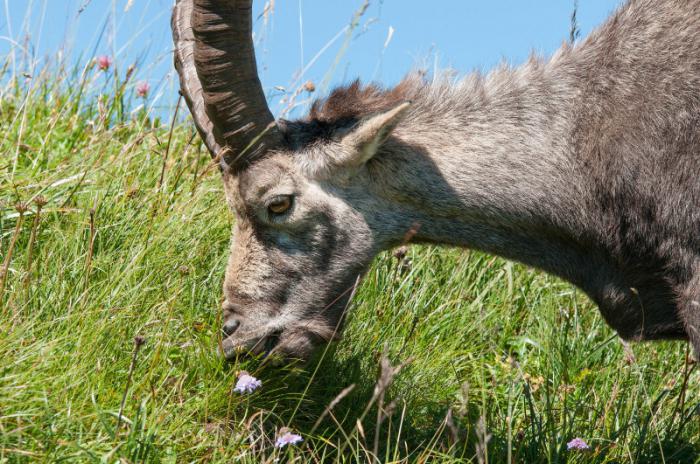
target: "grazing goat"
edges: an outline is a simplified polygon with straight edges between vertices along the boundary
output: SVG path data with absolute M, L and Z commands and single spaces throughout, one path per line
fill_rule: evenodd
M 518 68 L 501 67 L 483 77 L 475 73 L 458 80 L 411 75 L 391 89 L 353 83 L 314 103 L 307 118 L 295 121 L 273 120 L 257 74 L 251 32 L 251 0 L 178 0 L 172 22 L 180 86 L 202 139 L 221 168 L 227 201 L 237 216 L 224 285 L 224 352 L 229 359 L 241 350 L 257 354 L 276 352 L 287 358 L 307 358 L 316 344 L 336 338 L 355 285 L 379 252 L 399 245 L 412 227 L 414 241 L 474 248 L 528 264 L 572 282 L 596 302 L 606 321 L 626 340 L 688 339 L 700 357 L 700 16 L 700 0 L 629 0 L 582 43 L 562 46 L 547 62 L 534 58 Z

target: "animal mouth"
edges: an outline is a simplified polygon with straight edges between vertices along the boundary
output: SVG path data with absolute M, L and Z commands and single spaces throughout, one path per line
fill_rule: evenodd
M 268 357 L 275 349 L 279 345 L 281 334 L 279 330 L 272 333 L 266 337 L 264 344 L 264 358 Z
M 239 358 L 248 356 L 255 357 L 260 356 L 263 360 L 273 353 L 279 344 L 282 333 L 282 331 L 278 330 L 261 337 L 254 338 L 249 340 L 236 340 L 231 337 L 224 339 L 222 343 L 223 353 L 225 357 L 228 361 L 234 361 Z

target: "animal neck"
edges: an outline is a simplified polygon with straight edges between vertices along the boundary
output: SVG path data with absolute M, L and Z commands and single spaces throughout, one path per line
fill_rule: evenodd
M 387 148 L 393 153 L 383 161 L 394 172 L 392 184 L 401 201 L 410 204 L 406 210 L 419 228 L 414 240 L 474 248 L 528 264 L 558 275 L 594 292 L 586 275 L 594 266 L 598 272 L 606 259 L 592 247 L 594 233 L 588 229 L 584 205 L 586 181 L 576 161 L 572 144 L 574 103 L 577 96 L 576 87 L 560 62 L 564 58 L 557 56 L 546 64 L 533 60 L 518 69 L 501 69 L 484 78 L 472 76 L 456 84 L 441 83 L 433 84 L 417 95 L 416 108 L 403 127 L 397 128 L 395 143 Z

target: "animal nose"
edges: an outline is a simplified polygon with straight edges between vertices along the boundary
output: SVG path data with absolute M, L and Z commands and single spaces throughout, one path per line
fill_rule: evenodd
M 228 319 L 223 326 L 222 330 L 225 335 L 225 336 L 229 336 L 235 332 L 240 325 L 240 321 L 237 319 Z

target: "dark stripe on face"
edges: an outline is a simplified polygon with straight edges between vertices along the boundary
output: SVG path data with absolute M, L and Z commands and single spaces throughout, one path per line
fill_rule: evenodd
M 320 245 L 320 253 L 318 267 L 319 273 L 324 273 L 328 271 L 331 265 L 331 261 L 336 254 L 335 252 L 338 244 L 337 230 L 326 216 L 323 220 L 325 230 L 323 231 L 322 242 Z

